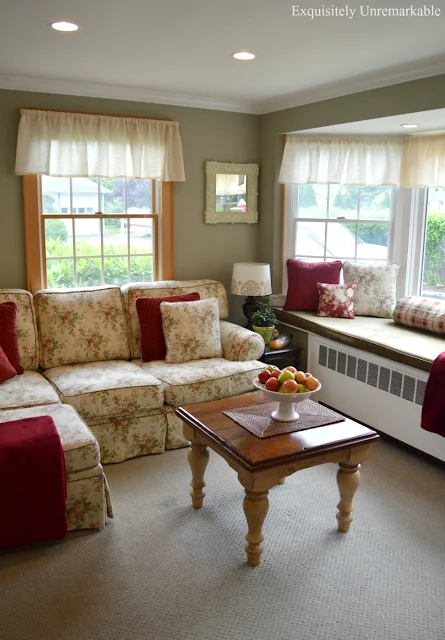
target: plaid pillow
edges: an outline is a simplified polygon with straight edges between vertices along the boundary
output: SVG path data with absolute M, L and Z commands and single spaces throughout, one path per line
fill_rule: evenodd
M 409 296 L 403 298 L 398 301 L 392 317 L 396 323 L 429 331 L 440 334 L 445 334 L 445 302 L 429 298 L 425 298 L 413 296 Z

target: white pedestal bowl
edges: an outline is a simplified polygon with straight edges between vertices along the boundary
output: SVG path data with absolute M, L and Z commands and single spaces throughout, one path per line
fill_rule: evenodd
M 256 379 L 253 382 L 255 387 L 263 392 L 263 393 L 268 400 L 278 402 L 276 409 L 271 412 L 271 416 L 274 420 L 286 422 L 290 422 L 298 419 L 299 415 L 295 409 L 295 405 L 302 402 L 321 389 L 321 385 L 320 382 L 318 386 L 315 390 L 304 393 L 290 394 L 271 391 L 265 389 L 264 385 Z

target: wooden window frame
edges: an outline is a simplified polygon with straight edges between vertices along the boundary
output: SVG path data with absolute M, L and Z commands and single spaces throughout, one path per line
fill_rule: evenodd
M 34 175 L 23 176 L 23 200 L 27 288 L 32 293 L 47 287 L 45 242 L 44 229 L 44 218 L 41 214 L 41 206 L 42 198 L 40 176 Z M 155 188 L 152 188 L 152 212 L 150 216 L 154 221 L 154 251 L 156 258 L 154 266 L 154 280 L 171 280 L 174 276 L 174 227 L 173 223 L 174 207 L 174 182 L 162 182 L 159 191 L 160 198 L 156 202 L 155 193 Z M 95 217 L 110 218 L 106 215 L 88 214 L 88 217 Z M 78 217 L 71 215 L 63 214 L 59 217 Z M 159 209 L 155 210 L 156 205 Z

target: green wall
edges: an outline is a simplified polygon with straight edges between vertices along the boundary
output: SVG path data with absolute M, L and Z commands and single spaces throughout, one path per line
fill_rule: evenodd
M 210 225 L 204 223 L 204 162 L 208 160 L 244 163 L 259 163 L 259 116 L 219 111 L 134 102 L 37 93 L 0 90 L 0 218 L 1 222 L 0 247 L 0 287 L 26 287 L 21 178 L 14 175 L 15 154 L 20 107 L 33 107 L 87 111 L 111 114 L 160 117 L 178 120 L 183 148 L 186 182 L 175 184 L 175 240 L 174 273 L 176 279 L 212 278 L 230 284 L 233 263 L 237 261 L 256 261 L 258 249 L 258 225 L 238 224 L 222 224 Z
M 171 118 L 179 121 L 187 182 L 175 184 L 175 252 L 174 259 L 175 277 L 179 279 L 214 278 L 229 286 L 233 262 L 262 260 L 271 264 L 274 294 L 280 291 L 281 233 L 281 186 L 277 182 L 283 148 L 283 133 L 331 125 L 441 108 L 445 108 L 445 74 L 275 112 L 261 116 L 192 108 L 104 99 L 0 90 L 0 215 L 2 233 L 0 237 L 0 287 L 26 287 L 21 178 L 14 175 L 15 149 L 20 107 L 36 107 Z M 204 220 L 204 161 L 260 162 L 260 221 L 258 225 L 205 225 Z M 231 299 L 231 307 L 236 307 L 235 316 L 239 318 L 241 299 Z
M 445 108 L 445 75 L 432 77 L 332 99 L 267 114 L 261 117 L 260 194 L 262 213 L 259 226 L 259 252 L 258 259 L 271 264 L 274 294 L 280 292 L 281 240 L 281 202 L 282 186 L 277 182 L 284 145 L 282 134 L 312 128 L 436 109 Z

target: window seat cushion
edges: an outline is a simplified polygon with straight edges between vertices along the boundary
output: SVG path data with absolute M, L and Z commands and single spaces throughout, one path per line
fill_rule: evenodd
M 318 317 L 312 312 L 298 312 L 275 309 L 280 321 L 289 325 L 368 352 L 421 370 L 429 372 L 436 357 L 445 350 L 445 338 L 420 330 L 397 325 L 392 319 L 361 316 L 357 317 L 352 321 L 346 321 L 342 318 Z

